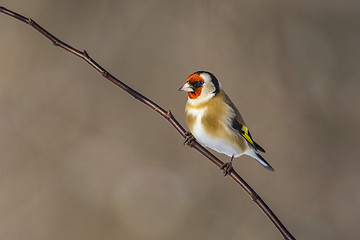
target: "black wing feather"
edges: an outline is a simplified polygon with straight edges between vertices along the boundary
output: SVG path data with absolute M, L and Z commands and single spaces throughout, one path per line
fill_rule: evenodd
M 243 125 L 240 123 L 234 118 L 232 120 L 231 127 L 239 132 L 244 138 L 253 148 L 257 150 L 265 153 L 265 150 L 259 145 L 254 141 L 249 131 L 248 130 L 248 134 L 252 142 L 251 142 L 246 138 L 244 136 L 245 133 L 242 128 L 243 128 Z

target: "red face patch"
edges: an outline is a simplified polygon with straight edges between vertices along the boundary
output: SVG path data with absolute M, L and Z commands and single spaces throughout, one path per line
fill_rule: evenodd
M 186 81 L 190 83 L 194 83 L 198 81 L 204 81 L 204 79 L 198 74 L 193 74 L 189 76 Z
M 190 83 L 190 84 L 194 86 L 198 82 L 204 82 L 204 79 L 198 74 L 193 74 L 189 76 L 186 81 Z M 189 92 L 188 95 L 190 99 L 194 99 L 198 98 L 201 94 L 203 87 L 201 83 L 201 86 L 195 88 L 194 91 L 195 92 Z
M 195 87 L 194 92 L 189 92 L 188 94 L 189 98 L 194 99 L 195 99 L 200 96 L 201 92 L 202 92 L 203 86 L 197 88 L 196 89 Z

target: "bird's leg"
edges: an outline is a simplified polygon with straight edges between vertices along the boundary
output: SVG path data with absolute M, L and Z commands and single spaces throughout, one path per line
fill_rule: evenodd
M 186 145 L 191 146 L 194 140 L 196 140 L 194 136 L 193 136 L 191 132 L 186 132 L 185 135 L 186 136 L 185 140 L 183 144 Z
M 232 169 L 233 171 L 232 163 L 234 156 L 232 156 L 230 162 L 225 163 L 220 167 L 221 171 L 222 169 L 225 177 L 226 176 L 231 173 Z

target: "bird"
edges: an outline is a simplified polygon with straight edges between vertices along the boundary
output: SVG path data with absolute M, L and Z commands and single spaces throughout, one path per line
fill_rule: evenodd
M 233 169 L 232 163 L 234 158 L 239 157 L 245 154 L 255 159 L 263 166 L 270 171 L 274 171 L 270 164 L 261 156 L 259 152 L 265 153 L 264 149 L 254 141 L 239 111 L 230 99 L 223 89 L 221 84 L 213 74 L 207 71 L 196 71 L 187 78 L 185 84 L 178 90 L 187 92 L 188 96 L 185 108 L 185 112 L 186 122 L 190 132 L 186 133 L 187 137 L 184 143 L 188 144 L 195 139 L 203 146 L 204 146 L 231 157 L 231 161 L 224 163 L 221 167 L 225 176 L 230 173 Z

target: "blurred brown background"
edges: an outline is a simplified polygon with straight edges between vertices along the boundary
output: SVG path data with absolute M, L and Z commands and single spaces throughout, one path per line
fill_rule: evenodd
M 277 171 L 270 173 L 249 157 L 236 158 L 235 168 L 263 198 L 293 234 L 299 239 L 357 239 L 360 233 L 360 181 L 359 166 L 360 72 L 360 1 L 287 1 L 283 0 L 201 1 L 106 1 L 4 0 L 1 5 L 32 18 L 60 39 L 80 49 L 86 49 L 92 57 L 114 75 L 167 109 L 171 109 L 179 121 L 184 124 L 185 94 L 177 91 L 188 75 L 197 70 L 213 71 L 242 113 L 255 139 L 268 151 L 264 156 Z M 0 239 L 8 240 L 29 239 L 175 239 L 282 239 L 277 230 L 242 190 L 199 153 L 182 145 L 183 140 L 164 119 L 103 78 L 85 62 L 58 48 L 30 27 L 1 13 L 0 18 L 0 219 Z M 225 155 L 216 154 L 224 161 L 229 160 Z

